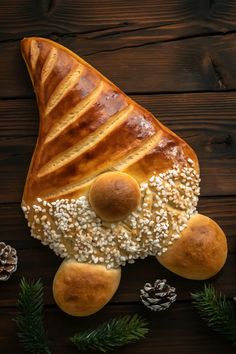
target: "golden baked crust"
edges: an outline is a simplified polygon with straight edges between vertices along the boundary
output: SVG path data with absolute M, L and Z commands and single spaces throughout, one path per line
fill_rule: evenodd
M 154 254 L 162 264 L 177 274 L 193 279 L 205 279 L 215 274 L 224 264 L 227 252 L 226 240 L 223 231 L 211 220 L 200 215 L 195 216 L 199 192 L 199 167 L 196 155 L 186 142 L 160 123 L 153 115 L 128 97 L 117 87 L 77 55 L 57 43 L 44 38 L 33 37 L 24 39 L 21 43 L 22 54 L 27 65 L 37 98 L 40 118 L 39 135 L 25 185 L 22 201 L 22 207 L 31 229 L 32 236 L 41 240 L 44 245 L 48 245 L 56 254 L 66 259 L 62 264 L 55 276 L 53 287 L 54 297 L 60 308 L 73 316 L 87 316 L 99 310 L 110 300 L 119 285 L 121 271 L 119 266 Z M 121 192 L 113 194 L 112 190 L 117 177 L 121 183 Z M 108 196 L 109 204 L 104 203 L 104 196 Z
M 116 221 L 121 220 L 128 216 L 132 212 L 136 210 L 140 203 L 141 197 L 140 189 L 138 184 L 134 178 L 127 174 L 119 172 L 107 172 L 97 177 L 93 183 L 90 188 L 89 195 L 89 200 L 92 207 L 100 218 L 107 221 Z
M 183 230 L 180 238 L 174 242 L 163 255 L 157 257 L 161 264 L 171 271 L 185 278 L 197 280 L 205 280 L 215 275 L 224 266 L 227 256 L 227 243 L 225 235 L 222 229 L 211 219 L 201 214 L 193 215 L 188 222 L 187 227 Z
M 21 49 L 33 83 L 38 102 L 40 121 L 39 137 L 26 182 L 23 198 L 24 204 L 32 204 L 37 197 L 51 201 L 60 198 L 77 198 L 87 192 L 92 181 L 98 174 L 114 169 L 125 172 L 131 175 L 140 183 L 148 180 L 154 172 L 159 173 L 166 171 L 175 164 L 183 165 L 188 163 L 188 158 L 194 162 L 194 168 L 198 173 L 198 163 L 196 155 L 186 142 L 165 127 L 150 113 L 127 96 L 119 89 L 73 52 L 50 40 L 36 37 L 24 39 L 21 43 Z
M 98 311 L 109 301 L 116 291 L 120 282 L 121 272 L 120 268 L 108 270 L 105 266 L 99 265 L 80 263 L 73 260 L 65 260 L 59 268 L 54 278 L 53 287 L 53 292 L 54 298 L 58 306 L 65 312 L 74 316 L 88 316 Z
M 110 268 L 131 263 L 136 259 L 165 252 L 169 245 L 177 238 L 185 226 L 187 221 L 196 210 L 199 192 L 199 169 L 196 155 L 187 143 L 161 124 L 153 115 L 128 97 L 113 84 L 78 56 L 55 42 L 42 38 L 33 37 L 22 40 L 22 53 L 28 67 L 37 97 L 40 116 L 40 126 L 37 144 L 26 181 L 22 203 L 23 208 L 33 236 L 39 239 L 61 257 L 74 258 L 79 262 L 106 264 Z M 115 222 L 103 222 L 88 201 L 89 191 L 95 179 L 110 171 L 122 172 L 136 180 L 141 192 L 140 205 L 123 219 Z M 114 205 L 112 206 L 109 220 L 116 220 Z

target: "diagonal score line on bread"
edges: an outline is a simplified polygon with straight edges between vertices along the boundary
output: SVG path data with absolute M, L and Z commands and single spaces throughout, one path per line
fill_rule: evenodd
M 47 143 L 54 139 L 59 135 L 63 133 L 64 129 L 65 129 L 70 125 L 76 121 L 90 109 L 96 101 L 102 90 L 105 84 L 101 81 L 97 87 L 81 101 L 74 107 L 65 115 L 61 117 L 54 123 L 49 131 L 47 137 L 46 135 L 45 143 Z
M 30 47 L 30 54 L 32 69 L 35 70 L 36 65 L 39 55 L 40 51 L 37 44 L 35 40 L 32 40 Z
M 38 100 L 40 116 L 40 133 L 28 175 L 22 203 L 33 236 L 39 239 L 61 257 L 72 258 L 79 262 L 104 264 L 108 268 L 115 268 L 128 262 L 132 263 L 138 258 L 165 253 L 171 243 L 178 239 L 188 220 L 196 212 L 199 190 L 198 160 L 195 153 L 182 139 L 165 127 L 149 112 L 127 96 L 116 86 L 76 54 L 55 42 L 41 38 L 30 38 L 22 41 L 22 53 L 30 73 Z M 140 193 L 140 204 L 122 220 L 112 223 L 104 222 L 95 209 L 89 197 L 92 188 L 100 178 L 110 174 L 123 174 L 134 180 Z M 104 199 L 110 194 L 105 192 L 100 197 Z M 109 185 L 110 180 L 104 183 Z
M 39 136 L 29 170 L 22 200 L 22 208 L 31 230 L 31 235 L 49 247 L 59 256 L 66 259 L 62 268 L 65 281 L 61 292 L 60 268 L 56 275 L 53 288 L 55 298 L 61 308 L 73 315 L 84 315 L 84 306 L 88 309 L 85 314 L 92 314 L 107 302 L 116 289 L 113 289 L 101 304 L 97 304 L 97 283 L 101 288 L 101 273 L 94 287 L 94 269 L 105 269 L 104 282 L 109 285 L 114 282 L 114 277 L 107 282 L 107 275 L 114 271 L 119 277 L 120 267 L 151 255 L 155 256 L 169 269 L 186 277 L 200 279 L 214 275 L 224 262 L 227 246 L 224 238 L 222 255 L 215 253 L 215 228 L 214 224 L 208 227 L 209 221 L 196 216 L 200 181 L 198 160 L 196 154 L 186 142 L 159 122 L 153 115 L 130 98 L 110 81 L 80 57 L 66 48 L 48 39 L 34 37 L 22 40 L 21 49 L 36 93 L 40 116 Z M 71 273 L 71 266 L 77 268 L 71 280 L 66 282 Z M 209 262 L 208 270 L 203 275 L 201 269 Z M 220 258 L 217 266 L 211 264 L 213 258 Z M 204 251 L 204 243 L 212 249 L 211 253 Z M 62 304 L 67 301 L 73 305 L 70 309 Z M 75 296 L 75 285 L 82 293 Z M 87 294 L 92 294 L 92 299 L 88 300 Z M 190 236 L 184 237 L 185 229 Z M 62 303 L 58 295 L 58 288 L 61 295 Z M 88 276 L 93 277 L 88 284 Z M 182 257 L 178 248 L 182 249 Z M 81 276 L 81 266 L 84 270 Z M 90 306 L 95 303 L 94 309 Z M 186 269 L 180 269 L 184 265 Z
M 121 171 L 140 159 L 146 154 L 152 150 L 158 143 L 162 135 L 162 131 L 159 131 L 158 133 L 151 137 L 146 141 L 143 142 L 138 148 L 133 151 L 127 156 L 123 157 L 114 165 L 110 169 L 111 170 L 117 170 Z M 99 170 L 97 170 L 95 174 L 85 179 L 80 180 L 79 182 L 75 182 L 62 187 L 55 192 L 51 192 L 46 194 L 42 194 L 41 197 L 47 199 L 60 198 L 71 193 L 89 186 L 99 174 L 103 173 L 110 170 L 102 168 Z
M 72 69 L 64 79 L 60 82 L 51 95 L 47 103 L 45 110 L 45 115 L 48 115 L 52 110 L 58 103 L 67 92 L 77 83 L 80 76 L 82 72 L 83 68 L 82 66 L 78 65 L 77 67 Z
M 150 152 L 157 145 L 161 138 L 163 133 L 160 129 L 159 131 L 146 142 L 133 152 L 117 163 L 116 162 L 112 169 L 119 171 L 123 171 L 131 165 L 136 162 L 140 160 L 144 156 Z
M 122 110 L 117 113 L 113 116 L 104 124 L 87 138 L 86 138 L 81 142 L 76 144 L 72 147 L 63 152 L 50 161 L 44 166 L 39 170 L 38 177 L 42 177 L 64 166 L 69 163 L 99 142 L 118 126 L 122 124 L 127 118 L 129 114 L 134 108 L 131 104 Z
M 41 82 L 43 85 L 50 74 L 54 67 L 58 57 L 58 52 L 56 48 L 54 46 L 50 51 L 46 59 L 41 71 Z

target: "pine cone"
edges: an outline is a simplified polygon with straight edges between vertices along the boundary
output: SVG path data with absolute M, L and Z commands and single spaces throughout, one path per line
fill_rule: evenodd
M 165 279 L 161 280 L 157 279 L 159 280 L 156 280 L 153 286 L 149 283 L 145 284 L 143 289 L 141 289 L 141 293 L 140 297 L 144 305 L 148 307 L 150 309 L 154 311 L 160 311 L 165 310 L 170 307 L 171 304 L 175 301 L 177 296 L 175 292 L 175 288 L 170 286 L 167 284 Z
M 0 280 L 4 281 L 8 280 L 11 274 L 16 271 L 17 267 L 17 257 L 16 250 L 9 245 L 7 245 L 3 242 L 0 242 Z

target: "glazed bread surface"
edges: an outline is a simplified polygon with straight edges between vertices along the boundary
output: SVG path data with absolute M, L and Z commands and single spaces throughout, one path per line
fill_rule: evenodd
M 77 55 L 59 44 L 45 38 L 33 37 L 24 39 L 21 43 L 22 54 L 27 66 L 37 98 L 40 119 L 38 140 L 28 173 L 22 200 L 22 206 L 33 236 L 49 247 L 58 255 L 65 259 L 55 276 L 53 284 L 53 295 L 58 306 L 68 314 L 78 316 L 87 316 L 101 309 L 111 298 L 119 285 L 121 273 L 120 266 L 152 254 L 168 269 L 181 276 L 193 279 L 205 279 L 215 275 L 222 267 L 227 257 L 227 245 L 225 235 L 218 225 L 208 218 L 197 214 L 200 178 L 198 161 L 195 153 L 187 143 L 159 122 L 153 115 L 130 98 L 101 74 Z
M 185 278 L 197 280 L 204 280 L 210 278 L 220 271 L 226 262 L 227 254 L 227 246 L 226 237 L 222 229 L 212 219 L 200 214 L 196 214 L 190 218 L 186 227 L 182 232 L 181 237 L 170 247 L 169 247 L 167 252 L 157 257 L 161 264 L 171 271 Z
M 94 182 L 91 186 L 89 193 L 89 201 L 92 207 L 100 218 L 107 221 L 118 221 L 123 219 L 136 210 L 140 204 L 141 195 L 139 186 L 135 179 L 129 175 L 121 172 L 106 172 L 108 173 L 101 174 Z
M 104 264 L 109 268 L 118 267 L 128 262 L 132 263 L 135 259 L 157 254 L 161 255 L 180 235 L 190 217 L 195 213 L 199 192 L 199 168 L 196 155 L 189 145 L 163 125 L 149 112 L 135 102 L 77 55 L 58 44 L 47 39 L 34 37 L 24 39 L 21 46 L 23 56 L 28 68 L 37 98 L 40 117 L 39 136 L 26 181 L 22 203 L 33 236 L 39 239 L 62 257 L 73 258 L 80 262 Z M 100 177 L 112 172 L 117 176 L 123 172 L 125 183 L 123 202 L 119 192 L 115 196 L 106 189 L 101 190 L 101 182 L 97 195 L 93 193 Z M 108 214 L 100 213 L 104 203 L 99 202 L 98 195 L 106 197 L 111 206 Z M 130 191 L 129 182 L 132 178 L 136 184 L 129 198 L 127 193 Z M 107 186 L 112 184 L 111 179 L 107 179 Z M 93 194 L 94 198 L 88 198 Z
M 26 204 L 33 203 L 38 196 L 49 201 L 58 198 L 75 198 L 85 194 L 94 178 L 101 173 L 111 170 L 123 171 L 133 176 L 139 183 L 147 180 L 155 173 L 160 173 L 172 168 L 174 164 L 189 165 L 188 158 L 193 161 L 194 168 L 198 173 L 198 164 L 196 155 L 188 144 L 164 126 L 149 112 L 132 100 L 99 73 L 71 51 L 52 41 L 42 38 L 27 38 L 22 41 L 22 53 L 31 76 L 38 102 L 40 118 L 39 137 L 25 187 L 23 199 Z
M 54 298 L 59 307 L 68 314 L 76 316 L 87 316 L 101 309 L 112 297 L 119 285 L 121 274 L 121 265 L 132 263 L 137 259 L 153 255 L 168 269 L 183 277 L 194 279 L 205 279 L 217 273 L 224 264 L 227 254 L 227 245 L 225 235 L 218 225 L 211 220 L 197 213 L 200 180 L 198 160 L 195 153 L 186 142 L 160 123 L 152 114 L 135 102 L 101 74 L 77 55 L 59 44 L 45 38 L 33 37 L 22 40 L 21 45 L 22 54 L 27 66 L 37 98 L 40 119 L 38 140 L 29 169 L 22 199 L 22 206 L 33 236 L 49 247 L 58 255 L 65 259 L 55 275 L 53 286 Z
M 58 306 L 65 312 L 74 316 L 88 316 L 101 309 L 111 298 L 118 288 L 120 282 L 121 272 L 121 268 L 107 270 L 106 266 L 99 265 L 80 263 L 74 260 L 65 260 L 59 268 L 54 278 L 53 285 L 53 292 L 54 298 Z

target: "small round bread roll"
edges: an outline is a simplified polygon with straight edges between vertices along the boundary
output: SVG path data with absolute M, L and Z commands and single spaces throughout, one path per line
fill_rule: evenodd
M 108 172 L 103 174 L 96 178 L 90 189 L 89 194 L 89 201 L 92 207 L 98 216 L 102 219 L 109 222 L 121 220 L 127 216 L 137 208 L 140 202 L 141 195 L 139 186 L 135 179 L 129 175 L 125 173 L 119 172 Z
M 88 316 L 100 310 L 112 297 L 116 291 L 119 285 L 121 276 L 121 268 L 107 270 L 106 266 L 86 263 L 79 263 L 74 260 L 64 260 L 54 277 L 53 286 L 53 293 L 55 301 L 60 308 L 69 315 L 76 316 Z
M 182 233 L 180 238 L 174 241 L 173 245 L 169 247 L 167 251 L 162 255 L 157 257 L 158 261 L 169 270 L 187 279 L 200 280 L 208 279 L 218 273 L 225 263 L 227 256 L 227 241 L 224 233 L 217 223 L 215 223 L 212 219 L 200 214 L 196 214 L 191 217 L 186 227 Z

